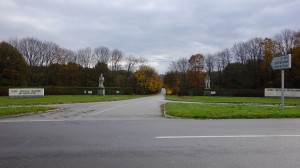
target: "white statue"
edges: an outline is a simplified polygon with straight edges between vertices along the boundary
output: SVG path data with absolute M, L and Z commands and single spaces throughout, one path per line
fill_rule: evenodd
M 104 88 L 103 82 L 104 84 L 104 78 L 102 72 L 99 78 L 99 88 Z
M 204 80 L 205 82 L 205 89 L 210 89 L 210 78 L 208 74 L 207 74 Z

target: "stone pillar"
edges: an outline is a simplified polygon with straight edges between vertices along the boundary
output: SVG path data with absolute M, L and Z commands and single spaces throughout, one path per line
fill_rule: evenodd
M 104 87 L 102 88 L 98 88 L 98 95 L 101 96 L 105 96 L 105 88 Z

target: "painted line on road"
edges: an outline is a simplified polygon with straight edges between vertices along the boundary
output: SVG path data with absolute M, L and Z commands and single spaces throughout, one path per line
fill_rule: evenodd
M 279 137 L 300 137 L 300 135 L 222 135 L 218 136 L 158 136 L 154 138 L 159 139 L 185 139 L 202 138 L 262 138 Z

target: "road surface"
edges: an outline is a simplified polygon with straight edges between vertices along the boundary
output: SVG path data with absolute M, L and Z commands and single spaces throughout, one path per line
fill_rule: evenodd
M 165 102 L 162 94 L 138 99 L 112 102 L 54 105 L 65 109 L 54 112 L 0 120 L 0 168 L 7 168 L 68 168 L 86 167 L 91 168 L 109 167 L 124 168 L 148 168 L 152 167 L 165 168 L 199 167 L 210 168 L 254 168 L 280 168 L 284 167 L 295 168 L 300 167 L 300 119 L 292 119 L 244 120 L 182 120 L 161 118 L 160 105 Z

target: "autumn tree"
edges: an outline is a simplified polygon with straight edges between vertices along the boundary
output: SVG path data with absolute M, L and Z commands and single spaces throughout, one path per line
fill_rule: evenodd
M 201 54 L 196 54 L 191 56 L 188 62 L 189 62 L 188 78 L 190 86 L 191 87 L 197 89 L 204 87 L 204 76 L 203 72 L 204 66 L 204 60 L 205 60 L 203 55 Z
M 28 68 L 25 61 L 22 56 L 20 52 L 11 45 L 10 44 L 5 42 L 1 42 L 0 45 L 0 85 L 13 86 L 23 86 L 27 84 L 27 72 Z
M 272 59 L 275 54 L 276 50 L 275 49 L 275 45 L 272 39 L 268 38 L 265 38 L 263 42 L 263 46 L 262 59 L 261 66 L 264 84 L 264 87 L 274 87 L 273 75 L 274 73 L 272 69 L 271 64 Z
M 180 79 L 179 79 L 177 74 L 175 74 L 177 73 L 173 71 L 169 71 L 164 75 L 163 80 L 165 89 L 166 87 L 167 94 L 178 94 L 179 92 Z
M 155 70 L 154 68 L 147 66 L 142 66 L 133 74 L 135 82 L 136 92 L 142 94 L 151 94 L 160 92 L 162 87 L 162 81 L 158 74 Z
M 295 31 L 294 38 L 294 42 L 293 46 L 295 46 L 291 49 L 292 61 L 292 68 L 286 72 L 288 72 L 288 75 L 287 73 L 288 80 L 287 87 L 300 87 L 300 31 L 296 32 Z

